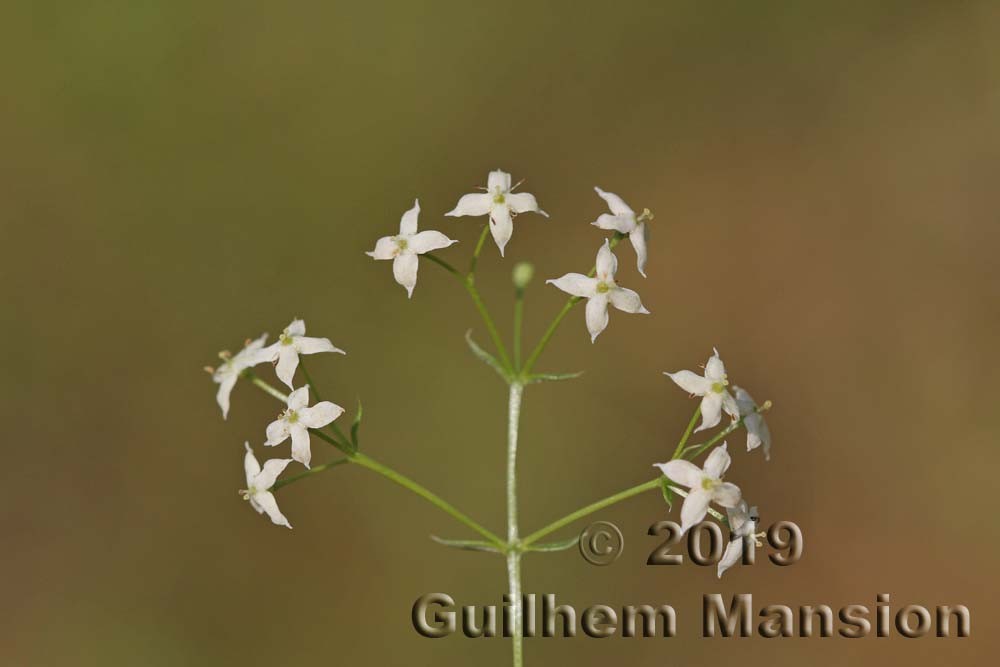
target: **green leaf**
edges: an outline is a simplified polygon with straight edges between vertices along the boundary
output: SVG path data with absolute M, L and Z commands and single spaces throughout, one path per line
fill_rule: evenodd
M 471 329 L 466 332 L 465 339 L 468 345 L 475 356 L 495 370 L 506 382 L 510 383 L 510 377 L 508 373 L 498 360 L 483 349 L 471 338 Z
M 573 379 L 577 378 L 583 375 L 583 371 L 579 371 L 581 372 L 557 374 L 533 374 L 528 376 L 525 381 L 526 384 L 538 383 L 545 381 L 559 381 Z
M 671 511 L 675 495 L 670 485 L 670 481 L 666 476 L 662 476 L 660 482 L 661 490 L 665 501 L 670 509 Z
M 356 414 L 352 423 L 350 435 L 351 435 L 351 440 L 355 451 L 359 450 L 359 431 L 362 419 L 363 410 L 361 401 L 359 397 Z
M 496 553 L 500 553 L 499 549 L 494 544 L 485 541 L 465 540 L 454 540 L 442 538 L 430 534 L 430 538 L 437 543 L 448 547 L 465 550 Z
M 580 536 L 576 535 L 571 538 L 565 540 L 554 542 L 535 544 L 530 545 L 527 549 L 528 551 L 549 552 L 557 552 L 566 550 L 572 548 L 578 544 Z

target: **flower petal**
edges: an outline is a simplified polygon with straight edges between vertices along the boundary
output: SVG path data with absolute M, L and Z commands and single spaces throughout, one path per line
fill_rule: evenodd
M 707 361 L 705 368 L 705 377 L 714 382 L 723 382 L 726 378 L 726 373 L 724 364 L 719 356 L 718 351 L 714 349 L 714 355 Z
M 291 389 L 293 389 L 293 378 L 299 362 L 298 357 L 298 351 L 294 344 L 289 345 L 279 344 L 278 353 L 278 358 L 275 370 L 278 377 L 283 383 Z
M 537 201 L 534 195 L 529 193 L 511 193 L 506 196 L 506 200 L 510 207 L 515 213 L 534 212 L 538 213 L 548 218 L 547 213 L 539 208 Z
M 297 350 L 299 354 L 305 354 L 307 355 L 326 352 L 335 352 L 344 354 L 344 351 L 336 348 L 328 338 L 310 337 L 301 336 L 294 340 L 294 346 Z
M 419 212 L 420 212 L 419 200 L 415 199 L 414 206 L 402 215 L 400 223 L 400 235 L 409 236 L 413 235 L 417 233 Z
M 260 490 L 268 490 L 273 487 L 278 477 L 292 461 L 294 459 L 287 458 L 283 459 L 270 459 L 265 462 L 262 470 L 253 481 L 256 488 Z
M 308 405 L 308 393 L 309 389 L 308 384 L 302 387 L 293 391 L 289 394 L 286 402 L 289 409 L 298 411 Z
M 679 459 L 675 459 L 665 463 L 659 464 L 655 464 L 661 471 L 666 476 L 674 482 L 689 488 L 700 488 L 702 479 L 704 475 L 703 471 L 696 465 L 690 461 Z
M 708 492 L 700 488 L 696 488 L 691 490 L 688 496 L 684 501 L 681 510 L 681 528 L 682 534 L 687 532 L 690 528 L 704 520 L 707 513 L 711 497 Z
M 467 216 L 480 216 L 485 215 L 489 212 L 493 202 L 492 197 L 488 194 L 482 193 L 467 194 L 462 196 L 452 211 L 445 213 L 446 216 L 454 217 Z
M 267 438 L 264 444 L 266 446 L 275 446 L 285 441 L 289 436 L 289 426 L 287 421 L 282 417 L 270 423 L 266 429 L 266 434 Z
M 245 442 L 246 453 L 244 459 L 245 476 L 248 487 L 250 486 L 257 475 L 261 472 L 261 468 L 248 442 Z
M 586 324 L 593 343 L 598 335 L 606 328 L 609 319 L 608 314 L 608 298 L 606 294 L 598 294 L 588 299 L 586 306 L 585 313 Z
M 285 330 L 285 333 L 290 336 L 301 336 L 305 334 L 306 330 L 305 324 L 302 319 L 294 319 Z
M 513 232 L 513 224 L 509 208 L 505 204 L 492 206 L 490 213 L 490 227 L 493 238 L 500 251 L 501 256 L 504 256 L 504 249 L 511 237 Z
M 421 254 L 432 251 L 445 248 L 459 241 L 450 239 L 442 233 L 437 231 L 427 230 L 416 234 L 409 239 L 409 250 L 416 254 Z
M 632 313 L 649 314 L 649 312 L 641 303 L 640 297 L 634 290 L 618 287 L 611 290 L 608 294 L 611 304 L 623 312 Z
M 488 178 L 488 184 L 487 186 L 490 193 L 493 194 L 498 190 L 502 193 L 510 192 L 511 186 L 511 178 L 510 174 L 498 169 L 490 172 Z
M 222 412 L 224 418 L 226 420 L 230 406 L 230 394 L 238 379 L 238 374 L 234 373 L 231 373 L 220 376 L 222 378 L 216 381 L 220 382 L 216 397 L 217 402 Z
M 724 507 L 733 507 L 739 503 L 742 497 L 740 488 L 733 483 L 724 482 L 712 489 L 711 496 L 713 501 Z
M 673 373 L 667 372 L 663 373 L 671 378 L 680 388 L 689 393 L 698 396 L 705 396 L 711 389 L 711 382 L 705 378 L 691 371 L 685 370 Z
M 263 491 L 254 495 L 253 499 L 259 508 L 269 516 L 273 523 L 285 526 L 291 529 L 292 527 L 286 518 L 279 510 L 276 500 L 271 492 L 267 491 Z
M 298 411 L 299 418 L 299 422 L 310 428 L 322 428 L 332 422 L 345 412 L 343 408 L 329 401 L 322 401 L 311 407 L 303 408 Z
M 727 443 L 724 443 L 713 450 L 706 459 L 704 466 L 704 470 L 705 474 L 715 479 L 720 479 L 725 473 L 731 465 L 731 456 L 728 454 Z
M 701 403 L 701 413 L 703 418 L 700 426 L 694 430 L 698 432 L 717 426 L 721 420 L 722 404 L 722 400 L 721 395 L 710 390 L 703 396 Z
M 647 245 L 648 235 L 645 223 L 641 223 L 633 230 L 629 234 L 630 241 L 636 253 L 637 259 L 637 270 L 643 277 L 647 277 L 644 271 L 647 259 Z
M 634 211 L 617 195 L 613 193 L 605 191 L 600 188 L 595 186 L 595 190 L 600 197 L 607 203 L 609 208 L 614 215 L 630 215 L 634 217 Z
M 636 225 L 634 217 L 613 215 L 605 213 L 601 215 L 591 224 L 601 229 L 609 230 L 613 230 L 623 234 L 628 234 L 634 230 Z
M 412 297 L 412 293 L 416 283 L 418 267 L 418 259 L 417 255 L 406 254 L 398 256 L 394 259 L 393 266 L 393 271 L 396 282 L 406 288 L 408 294 L 408 298 Z
M 596 270 L 596 275 L 601 281 L 613 280 L 617 270 L 617 259 L 610 247 L 609 241 L 606 238 L 604 244 L 598 251 L 595 264 Z
M 722 558 L 718 563 L 717 568 L 717 575 L 719 579 L 724 572 L 741 560 L 743 553 L 744 541 L 742 537 L 734 534 L 728 543 Z
M 310 467 L 311 456 L 310 439 L 307 427 L 301 423 L 291 424 L 290 432 L 292 442 L 291 447 L 292 460 L 293 459 L 303 464 L 306 468 Z
M 568 273 L 559 278 L 546 280 L 546 283 L 554 285 L 559 289 L 567 293 L 577 297 L 590 297 L 596 295 L 596 291 L 597 279 L 593 278 L 577 273 Z
M 394 258 L 398 249 L 395 237 L 387 236 L 378 239 L 374 249 L 366 254 L 376 260 L 386 260 Z
M 742 500 L 734 507 L 727 509 L 728 522 L 732 533 L 742 536 L 747 535 L 753 528 L 750 521 L 749 509 L 745 500 Z

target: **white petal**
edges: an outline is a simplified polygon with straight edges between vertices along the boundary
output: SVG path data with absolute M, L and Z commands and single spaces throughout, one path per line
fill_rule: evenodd
M 253 481 L 253 486 L 260 490 L 268 490 L 273 487 L 278 477 L 293 459 L 288 458 L 286 459 L 270 459 L 265 462 L 262 470 Z
M 245 442 L 245 446 L 246 452 L 244 460 L 245 474 L 246 480 L 248 487 L 252 485 L 253 481 L 261 471 L 260 465 L 254 455 L 248 442 Z
M 450 239 L 442 233 L 437 231 L 428 230 L 416 234 L 408 240 L 409 250 L 416 254 L 421 254 L 432 251 L 445 248 L 459 241 Z
M 374 249 L 366 254 L 376 260 L 386 260 L 394 258 L 398 249 L 395 237 L 388 236 L 378 239 Z
M 743 553 L 743 538 L 735 534 L 727 545 L 722 558 L 717 565 L 717 575 L 719 579 L 724 572 L 741 560 Z
M 414 206 L 402 215 L 400 223 L 400 235 L 409 236 L 416 234 L 418 226 L 418 218 L 420 210 L 419 200 L 415 200 Z
M 289 426 L 287 421 L 283 417 L 270 423 L 266 429 L 266 434 L 267 438 L 264 444 L 266 446 L 275 446 L 285 441 L 289 436 Z
M 596 291 L 597 279 L 593 278 L 577 273 L 568 273 L 557 279 L 551 279 L 546 281 L 547 284 L 551 284 L 563 291 L 577 297 L 590 297 L 596 295 Z
M 684 501 L 681 510 L 681 527 L 682 533 L 686 533 L 690 528 L 704 520 L 710 503 L 710 494 L 699 487 L 692 490 Z
M 721 420 L 722 404 L 722 400 L 721 395 L 712 391 L 708 391 L 702 398 L 701 405 L 702 423 L 694 432 L 699 432 L 717 426 Z
M 596 268 L 596 276 L 602 281 L 613 280 L 617 270 L 617 259 L 610 247 L 608 240 L 606 239 L 603 246 L 598 251 L 595 264 Z
M 714 382 L 721 382 L 726 379 L 726 374 L 724 365 L 719 355 L 717 350 L 714 350 L 714 355 L 707 361 L 705 368 L 705 377 Z
M 634 217 L 626 216 L 619 216 L 605 213 L 601 215 L 591 224 L 599 228 L 607 230 L 613 230 L 623 234 L 628 234 L 634 230 L 636 225 Z
M 329 401 L 322 401 L 311 407 L 303 408 L 298 411 L 299 418 L 299 422 L 310 428 L 321 428 L 329 424 L 343 414 L 344 410 L 343 408 Z
M 667 477 L 678 484 L 691 488 L 700 488 L 702 478 L 704 477 L 703 471 L 696 465 L 688 460 L 676 459 L 665 463 L 656 465 L 661 471 Z
M 739 419 L 739 408 L 733 396 L 726 389 L 720 394 L 722 401 L 723 410 L 735 420 Z
M 492 235 L 500 251 L 501 256 L 504 256 L 504 249 L 512 235 L 513 231 L 513 224 L 509 208 L 505 204 L 493 206 L 490 213 L 490 226 Z
M 230 373 L 220 377 L 219 386 L 216 397 L 217 402 L 222 412 L 224 418 L 226 420 L 230 406 L 230 394 L 238 379 L 237 373 Z
M 489 173 L 487 186 L 490 193 L 494 193 L 498 190 L 503 193 L 509 192 L 511 188 L 511 175 L 501 170 L 494 170 Z
M 280 340 L 262 349 L 258 352 L 255 360 L 257 363 L 270 362 L 275 362 L 279 359 L 280 348 L 283 346 Z
M 675 383 L 685 391 L 696 396 L 705 396 L 711 389 L 711 382 L 705 378 L 693 372 L 686 370 L 673 373 L 665 372 L 664 374 L 671 378 Z
M 598 294 L 588 299 L 585 311 L 586 324 L 593 343 L 598 335 L 605 329 L 608 323 L 608 298 L 606 294 Z
M 396 282 L 406 288 L 408 293 L 408 297 L 412 297 L 412 293 L 416 283 L 418 267 L 418 259 L 417 255 L 407 254 L 395 258 L 393 264 L 393 272 Z
M 747 416 L 753 414 L 757 408 L 757 404 L 746 390 L 738 386 L 734 386 L 735 399 L 740 411 L 740 416 Z
M 642 223 L 629 233 L 629 239 L 636 253 L 637 259 L 637 270 L 643 277 L 647 277 L 644 271 L 647 259 L 647 243 L 648 237 L 646 224 Z
M 746 501 L 742 500 L 734 507 L 727 509 L 728 522 L 733 533 L 742 536 L 749 534 L 753 528 L 750 521 L 749 510 Z
M 705 462 L 704 467 L 704 473 L 715 479 L 720 479 L 725 473 L 731 465 L 731 457 L 728 453 L 727 446 L 725 442 L 717 447 L 710 453 Z
M 539 208 L 537 201 L 534 195 L 527 193 L 512 193 L 506 196 L 506 200 L 510 207 L 515 213 L 534 212 L 538 213 L 548 218 L 547 213 Z
M 299 362 L 298 357 L 298 351 L 294 344 L 286 345 L 282 343 L 278 350 L 278 359 L 275 370 L 278 377 L 283 383 L 291 389 L 293 389 L 293 378 Z
M 444 215 L 454 217 L 465 216 L 480 216 L 485 215 L 489 212 L 493 202 L 491 195 L 483 193 L 464 194 L 460 199 L 453 210 Z
M 298 411 L 308 405 L 308 385 L 307 385 L 295 390 L 289 394 L 286 402 L 289 409 Z
M 310 337 L 301 336 L 294 340 L 294 346 L 297 350 L 299 354 L 311 354 L 327 352 L 335 352 L 345 354 L 342 350 L 336 348 L 328 338 Z
M 725 482 L 712 489 L 711 496 L 713 501 L 724 507 L 733 507 L 739 503 L 742 497 L 740 488 L 734 484 Z
M 296 319 L 286 328 L 285 332 L 290 336 L 301 336 L 305 334 L 306 330 L 304 321 L 300 319 Z
M 605 191 L 600 188 L 595 186 L 595 190 L 600 197 L 604 199 L 612 213 L 616 215 L 630 215 L 634 217 L 634 211 L 616 194 Z
M 301 463 L 308 469 L 311 460 L 310 437 L 306 426 L 300 423 L 297 423 L 290 426 L 291 441 L 292 439 L 291 450 L 292 458 Z
M 608 294 L 611 304 L 615 306 L 618 310 L 629 313 L 633 313 L 649 314 L 649 312 L 641 303 L 639 295 L 634 291 L 626 288 L 616 287 L 611 290 Z
M 286 518 L 279 510 L 276 500 L 271 492 L 264 491 L 256 493 L 253 498 L 261 510 L 267 513 L 273 523 L 291 528 L 292 527 Z

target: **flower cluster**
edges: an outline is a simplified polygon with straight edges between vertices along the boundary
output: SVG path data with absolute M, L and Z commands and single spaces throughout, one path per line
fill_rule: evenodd
M 297 461 L 309 469 L 311 458 L 309 429 L 324 428 L 344 413 L 344 409 L 330 401 L 321 401 L 309 407 L 308 386 L 294 387 L 295 372 L 299 365 L 299 356 L 327 352 L 345 353 L 325 338 L 307 337 L 305 323 L 296 318 L 283 331 L 276 342 L 265 348 L 267 334 L 246 343 L 243 349 L 234 356 L 226 352 L 219 353 L 224 363 L 213 371 L 213 379 L 219 386 L 216 399 L 225 419 L 228 415 L 231 393 L 238 379 L 257 365 L 270 362 L 274 365 L 277 377 L 293 391 L 285 398 L 287 407 L 276 420 L 267 426 L 264 446 L 274 447 L 291 438 L 291 458 L 267 460 L 262 467 L 255 457 L 249 443 L 245 443 L 244 464 L 247 488 L 239 492 L 258 513 L 266 513 L 273 523 L 291 528 L 289 522 L 280 511 L 271 490 L 279 476 L 291 461 Z

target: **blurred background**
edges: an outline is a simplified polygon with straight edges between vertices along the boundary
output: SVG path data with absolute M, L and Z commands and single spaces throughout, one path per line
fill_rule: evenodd
M 204 366 L 265 330 L 274 337 L 296 315 L 349 354 L 311 357 L 310 369 L 327 397 L 348 407 L 364 399 L 363 449 L 422 482 L 495 530 L 503 531 L 505 387 L 464 348 L 463 333 L 488 340 L 466 295 L 440 269 L 425 261 L 411 302 L 384 264 L 363 255 L 420 196 L 422 225 L 462 241 L 440 255 L 465 266 L 483 220 L 441 216 L 499 166 L 524 183 L 553 217 L 521 216 L 504 261 L 489 243 L 478 280 L 505 333 L 510 331 L 510 270 L 522 258 L 538 266 L 526 303 L 526 339 L 535 341 L 564 299 L 542 279 L 589 268 L 603 235 L 587 224 L 605 210 L 594 184 L 654 211 L 647 280 L 636 274 L 631 247 L 621 245 L 619 283 L 639 291 L 652 316 L 612 313 L 609 329 L 591 346 L 580 309 L 570 314 L 538 368 L 587 372 L 579 381 L 531 386 L 525 396 L 520 460 L 522 525 L 528 531 L 595 499 L 650 478 L 652 463 L 668 458 L 695 405 L 660 372 L 698 367 L 718 345 L 734 382 L 773 402 L 771 463 L 732 436 L 732 479 L 771 521 L 795 520 L 806 535 L 804 558 L 794 567 L 738 567 L 718 581 L 712 567 L 648 568 L 648 524 L 671 517 L 655 492 L 595 515 L 623 527 L 627 551 L 613 567 L 594 568 L 573 552 L 525 557 L 525 588 L 578 606 L 671 603 L 680 615 L 677 639 L 528 640 L 528 665 L 741 661 L 745 664 L 987 664 L 996 655 L 998 526 L 994 515 L 997 454 L 1000 198 L 1000 6 L 993 2 L 854 2 L 296 3 L 107 1 L 9 2 L 0 7 L 0 262 L 4 343 L 0 348 L 0 410 L 4 425 L 0 568 L 0 663 L 14 665 L 509 664 L 505 640 L 423 639 L 410 626 L 410 606 L 422 593 L 446 591 L 462 604 L 496 604 L 506 587 L 500 558 L 440 548 L 427 536 L 473 537 L 437 509 L 361 468 L 343 467 L 281 490 L 278 499 L 295 530 L 275 528 L 241 501 L 243 440 L 258 447 L 280 405 L 246 384 L 235 388 L 229 421 L 222 421 Z M 971 639 L 701 639 L 701 594 L 753 592 L 755 604 L 868 604 L 885 591 L 896 604 L 965 604 L 973 611 Z M 314 462 L 332 456 L 316 441 Z

